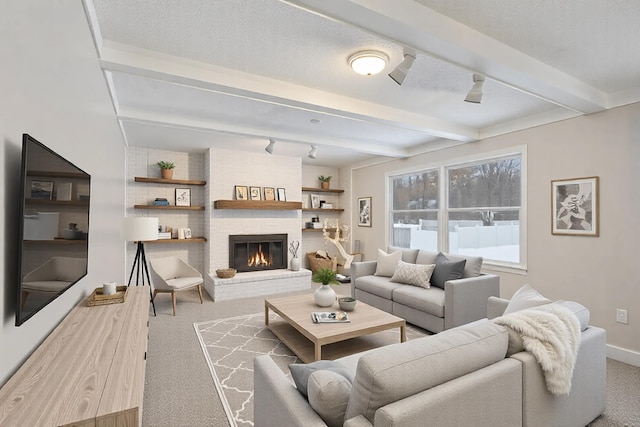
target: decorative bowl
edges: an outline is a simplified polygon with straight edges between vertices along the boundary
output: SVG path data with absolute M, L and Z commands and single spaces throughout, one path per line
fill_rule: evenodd
M 357 302 L 355 298 L 347 297 L 342 297 L 338 299 L 340 309 L 344 311 L 353 311 Z
M 229 268 L 225 269 L 217 269 L 216 271 L 216 275 L 220 278 L 230 278 L 234 277 L 237 272 L 237 270 L 233 268 Z

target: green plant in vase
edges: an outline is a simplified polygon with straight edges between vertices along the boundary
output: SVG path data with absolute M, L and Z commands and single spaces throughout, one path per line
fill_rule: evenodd
M 332 178 L 332 176 L 326 176 L 320 175 L 318 178 L 321 183 L 321 188 L 326 189 L 328 189 L 330 186 L 330 182 Z
M 173 176 L 173 169 L 175 168 L 175 164 L 173 162 L 165 161 L 159 161 L 158 163 L 157 161 L 157 165 L 161 170 L 162 178 L 165 179 L 171 179 Z
M 321 307 L 330 307 L 336 302 L 336 293 L 331 287 L 332 284 L 341 284 L 337 281 L 336 272 L 328 268 L 320 268 L 313 274 L 312 279 L 313 282 L 322 284 L 314 293 L 314 299 L 316 304 Z

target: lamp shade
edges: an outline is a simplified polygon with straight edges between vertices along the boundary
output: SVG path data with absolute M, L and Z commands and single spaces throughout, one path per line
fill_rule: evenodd
M 125 217 L 123 225 L 123 232 L 125 240 L 130 241 L 141 241 L 158 240 L 158 231 L 159 219 L 150 217 Z

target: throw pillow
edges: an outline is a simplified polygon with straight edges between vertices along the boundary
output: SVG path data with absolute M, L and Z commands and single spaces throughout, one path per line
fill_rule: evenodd
M 394 274 L 396 267 L 397 262 L 401 260 L 402 255 L 402 251 L 398 251 L 388 254 L 382 250 L 378 248 L 378 254 L 376 270 L 375 275 L 379 276 L 383 276 L 390 277 Z
M 503 314 L 504 315 L 528 308 L 530 308 L 551 303 L 552 301 L 546 298 L 527 284 L 519 289 L 513 296 L 509 302 Z
M 329 427 L 340 427 L 343 425 L 348 402 L 352 387 L 352 383 L 343 376 L 335 372 L 327 370 L 319 370 L 314 372 L 309 376 L 308 385 L 308 400 L 310 405 Z
M 335 361 L 319 360 L 321 361 L 312 362 L 308 364 L 290 364 L 289 368 L 291 375 L 298 390 L 302 395 L 306 397 L 308 396 L 307 387 L 309 378 L 312 373 L 319 370 L 329 370 L 341 375 L 346 378 L 349 382 L 353 382 L 353 374 L 343 365 Z
M 463 260 L 455 262 L 451 262 L 446 256 L 441 253 L 439 253 L 436 259 L 435 268 L 431 277 L 431 285 L 444 289 L 445 283 L 446 281 L 459 279 L 463 277 L 466 260 Z
M 390 280 L 392 282 L 402 283 L 426 288 L 430 288 L 430 280 L 435 266 L 434 264 L 426 265 L 420 265 L 407 263 L 402 261 L 398 261 L 395 271 Z

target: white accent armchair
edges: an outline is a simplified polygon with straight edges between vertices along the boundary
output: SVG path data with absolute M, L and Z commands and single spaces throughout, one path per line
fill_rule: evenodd
M 150 271 L 154 290 L 153 295 L 154 301 L 157 293 L 171 293 L 172 297 L 173 311 L 173 315 L 176 316 L 176 292 L 197 287 L 201 303 L 203 302 L 202 297 L 202 289 L 203 277 L 196 269 L 177 257 L 168 257 L 164 258 L 159 258 L 150 260 Z

